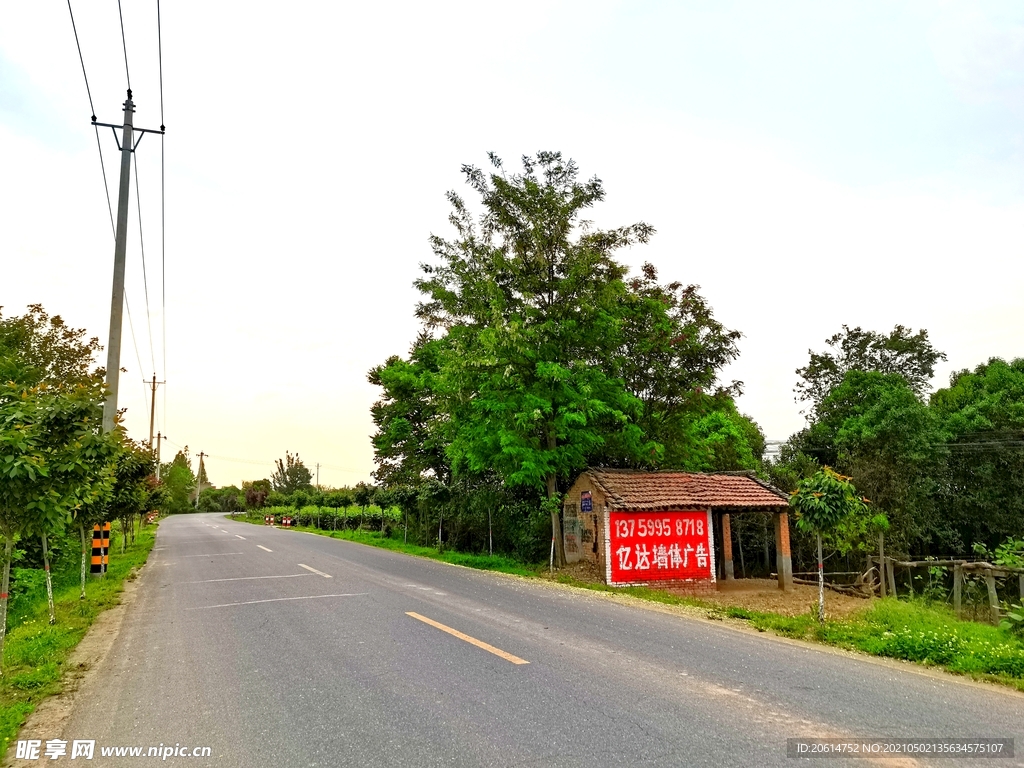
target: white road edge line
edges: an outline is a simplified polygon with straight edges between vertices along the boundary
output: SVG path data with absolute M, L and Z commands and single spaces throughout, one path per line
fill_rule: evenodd
M 274 551 L 270 549 L 261 545 L 257 545 L 257 547 L 267 552 L 272 552 Z
M 311 572 L 321 576 L 325 578 L 332 578 L 332 576 L 309 566 L 304 564 L 299 563 L 298 565 L 303 568 Z
M 271 576 L 239 577 L 212 579 L 196 581 L 180 582 L 182 584 L 196 584 L 218 582 L 226 582 L 240 580 L 275 579 L 283 578 L 306 577 L 313 575 L 304 573 L 304 574 L 275 575 Z
M 250 601 L 196 607 L 185 610 L 197 610 L 255 604 L 283 601 L 306 600 L 311 599 L 332 598 L 356 596 L 363 596 L 370 593 L 348 593 L 344 594 L 335 594 L 294 597 L 278 598 Z
M 246 538 L 240 535 L 236 534 L 235 535 L 236 537 L 243 540 L 246 540 Z
M 240 555 L 244 553 L 238 552 L 229 552 L 227 553 L 218 553 L 202 554 L 186 555 L 181 557 L 204 557 L 215 556 L 236 555 Z

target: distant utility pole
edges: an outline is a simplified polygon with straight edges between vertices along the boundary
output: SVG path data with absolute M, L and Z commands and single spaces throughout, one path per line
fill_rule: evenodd
M 319 469 L 320 465 L 318 462 L 316 465 L 316 486 L 318 491 L 320 490 L 319 477 Z
M 195 506 L 198 511 L 199 498 L 202 488 L 202 480 L 204 469 L 203 459 L 207 454 L 200 452 L 198 455 L 199 459 L 199 463 L 197 475 L 197 492 Z
M 124 284 L 128 210 L 130 184 L 131 156 L 145 132 L 163 134 L 164 130 L 134 129 L 133 124 L 134 105 L 132 99 L 132 92 L 128 88 L 127 99 L 123 104 L 124 121 L 122 126 L 97 122 L 94 115 L 92 119 L 93 125 L 111 127 L 117 140 L 116 129 L 120 127 L 124 130 L 118 143 L 121 154 L 121 161 L 115 241 L 114 268 L 106 372 L 107 397 L 105 401 L 102 426 L 105 433 L 114 430 L 117 409 L 121 341 L 122 333 L 122 317 L 124 302 Z M 137 142 L 133 137 L 136 132 L 140 134 Z
M 155 411 L 155 405 L 156 389 L 159 384 L 163 384 L 166 382 L 157 382 L 155 372 L 152 378 L 151 385 L 151 410 L 150 419 L 149 442 L 149 446 L 152 453 L 153 450 Z

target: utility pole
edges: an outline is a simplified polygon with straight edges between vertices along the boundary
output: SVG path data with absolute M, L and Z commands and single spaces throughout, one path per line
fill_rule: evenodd
M 316 486 L 318 491 L 320 490 L 319 477 L 319 469 L 320 465 L 318 462 L 316 465 Z
M 160 479 L 161 468 L 160 467 L 160 451 L 162 436 L 160 432 L 158 432 L 156 438 L 156 449 L 155 453 L 156 459 L 156 480 L 159 481 Z
M 202 488 L 202 480 L 204 469 L 203 457 L 208 454 L 201 452 L 198 454 L 199 458 L 199 464 L 197 474 L 197 492 L 195 506 L 198 511 L 199 498 Z
M 155 413 L 155 399 L 157 386 L 166 382 L 157 382 L 155 373 L 154 372 L 151 383 L 151 410 L 150 419 L 149 442 L 149 446 L 152 453 L 153 448 Z
M 121 155 L 117 218 L 116 223 L 114 265 L 110 320 L 107 350 L 106 381 L 107 395 L 104 406 L 102 427 L 105 433 L 114 429 L 117 412 L 118 391 L 124 298 L 124 282 L 130 183 L 131 157 L 145 133 L 164 133 L 163 129 L 156 131 L 145 129 L 134 129 L 133 124 L 134 105 L 131 92 L 128 88 L 127 98 L 123 105 L 124 121 L 122 126 L 98 122 L 92 117 L 92 125 L 110 127 L 117 140 L 117 128 L 122 128 L 123 132 L 118 142 Z M 135 132 L 140 135 L 137 142 L 134 137 Z

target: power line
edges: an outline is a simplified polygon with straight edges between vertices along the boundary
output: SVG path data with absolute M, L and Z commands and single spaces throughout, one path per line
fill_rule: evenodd
M 155 351 L 153 341 L 150 306 L 148 292 L 148 281 L 144 245 L 144 240 L 141 207 L 141 198 L 139 184 L 139 175 L 137 163 L 137 157 L 133 152 L 132 156 L 135 167 L 135 179 L 137 206 L 140 240 L 140 247 L 142 266 L 148 335 L 149 339 L 151 355 L 151 361 L 154 372 L 155 370 Z
M 101 144 L 98 134 L 98 126 L 95 125 L 96 117 L 85 65 L 70 0 L 68 0 L 69 12 L 84 78 L 88 98 L 90 105 L 91 119 L 94 124 L 94 129 L 104 185 L 105 195 L 108 207 L 108 213 L 112 229 L 116 237 L 116 231 L 114 222 L 104 161 Z
M 124 302 L 129 322 L 129 327 L 139 367 L 140 374 L 144 369 L 141 363 L 141 357 L 140 357 L 133 325 L 128 298 L 127 290 L 124 291 Z M 145 402 L 145 396 L 146 392 L 145 385 L 143 381 L 143 387 L 144 395 L 143 402 Z
M 91 118 L 94 122 L 96 119 L 95 111 L 91 95 L 91 91 L 88 82 L 84 60 L 74 19 L 70 0 L 68 0 L 68 7 L 76 43 L 79 55 L 86 87 L 91 113 Z
M 121 5 L 121 0 L 118 0 L 118 6 L 121 30 L 126 72 L 127 85 L 129 92 L 129 98 L 131 89 L 130 77 L 128 65 L 128 61 L 126 44 L 123 20 L 123 15 Z
M 157 0 L 158 56 L 160 101 L 161 131 L 161 246 L 161 305 L 162 359 L 164 380 L 167 381 L 167 349 L 166 318 L 166 235 L 165 212 L 165 134 L 162 56 L 162 31 L 160 5 L 160 0 Z M 166 430 L 166 384 L 164 394 L 164 408 L 162 414 Z

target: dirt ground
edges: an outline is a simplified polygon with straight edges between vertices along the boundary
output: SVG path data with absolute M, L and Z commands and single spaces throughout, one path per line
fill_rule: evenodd
M 784 592 L 778 588 L 778 581 L 766 579 L 737 579 L 731 582 L 718 582 L 716 593 L 695 595 L 698 599 L 725 607 L 734 606 L 756 611 L 771 612 L 789 616 L 793 616 L 817 610 L 818 591 L 816 586 L 794 585 L 792 591 Z M 830 616 L 846 616 L 869 607 L 870 600 L 848 596 L 826 590 L 825 595 L 826 613 Z M 557 569 L 554 576 L 567 575 L 579 581 L 594 583 L 603 583 L 603 576 L 595 564 L 583 561 Z M 688 594 L 682 590 L 667 590 L 674 594 Z

